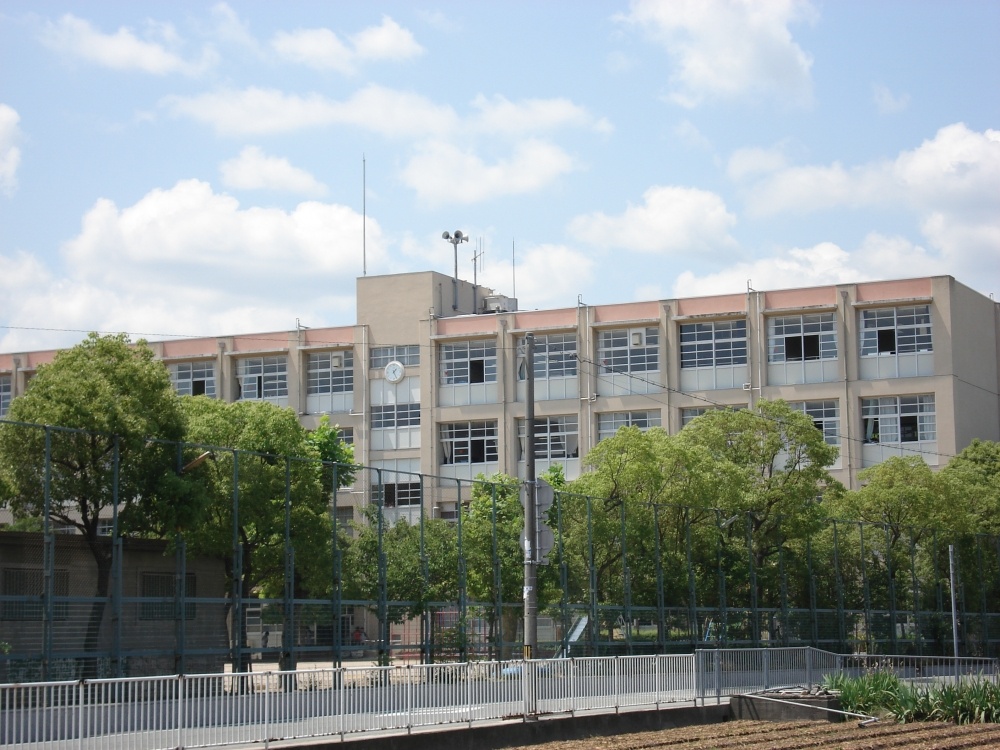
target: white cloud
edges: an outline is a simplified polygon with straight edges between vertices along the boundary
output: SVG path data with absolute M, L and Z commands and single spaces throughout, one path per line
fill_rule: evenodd
M 655 254 L 682 255 L 733 249 L 736 244 L 728 232 L 737 220 L 717 194 L 697 189 L 675 186 L 654 186 L 645 191 L 643 204 L 638 206 L 630 205 L 621 215 L 611 216 L 601 212 L 576 217 L 570 222 L 568 230 L 575 238 L 597 246 Z
M 504 97 L 497 95 L 490 99 L 480 94 L 470 103 L 477 114 L 469 120 L 469 129 L 478 133 L 516 135 L 554 129 L 565 126 L 591 127 L 601 132 L 609 132 L 610 125 L 605 119 L 595 121 L 586 109 L 566 99 L 529 99 L 518 102 L 512 102 Z
M 507 195 L 531 193 L 550 183 L 561 175 L 571 172 L 575 166 L 573 159 L 557 146 L 540 140 L 530 139 L 515 145 L 510 157 L 488 164 L 478 155 L 445 142 L 435 141 L 422 144 L 403 169 L 400 178 L 426 203 L 436 205 L 447 203 L 470 204 Z
M 878 110 L 881 114 L 891 114 L 905 110 L 909 105 L 910 99 L 909 95 L 904 93 L 898 96 L 894 95 L 887 87 L 881 84 L 875 84 L 873 87 L 873 95 L 874 101 Z
M 260 45 L 250 30 L 249 23 L 242 20 L 234 9 L 225 2 L 221 2 L 212 7 L 211 13 L 216 25 L 214 33 L 219 41 L 235 45 L 249 50 L 256 54 L 260 54 Z
M 62 247 L 65 277 L 55 278 L 28 256 L 0 260 L 0 303 L 14 311 L 8 325 L 108 331 L 118 330 L 201 335 L 290 329 L 298 316 L 310 326 L 353 314 L 354 279 L 361 273 L 362 216 L 345 206 L 304 201 L 291 211 L 254 207 L 242 208 L 234 198 L 214 192 L 208 183 L 187 179 L 168 189 L 151 191 L 133 205 L 122 208 L 107 200 L 100 200 L 85 214 L 79 234 Z M 385 245 L 379 225 L 369 216 L 366 245 L 369 264 L 384 263 Z M 14 333 L 0 341 L 0 349 L 9 351 L 30 346 Z M 51 345 L 32 334 L 30 348 Z M 78 333 L 59 340 L 60 345 L 80 339 Z
M 341 102 L 316 94 L 303 95 L 287 94 L 277 90 L 252 87 L 241 90 L 227 89 L 191 97 L 172 96 L 164 98 L 160 104 L 175 116 L 184 116 L 209 125 L 221 134 L 233 136 L 285 133 L 309 128 L 339 124 L 349 124 L 391 137 L 424 137 L 454 130 L 459 122 L 451 107 L 437 105 L 420 95 L 370 85 L 358 91 L 349 99 Z
M 41 33 L 41 41 L 51 49 L 115 70 L 136 70 L 157 75 L 176 73 L 198 75 L 216 63 L 218 55 L 210 48 L 204 48 L 197 60 L 187 60 L 175 49 L 182 45 L 173 26 L 166 23 L 149 22 L 145 39 L 141 38 L 131 29 L 122 27 L 112 34 L 102 33 L 85 20 L 66 13 L 56 22 L 48 22 Z
M 787 159 L 781 147 L 767 149 L 761 148 L 750 148 L 738 149 L 731 154 L 727 167 L 727 175 L 729 179 L 738 182 L 750 177 L 773 173 L 785 168 L 787 164 Z
M 696 125 L 688 120 L 684 120 L 675 127 L 673 133 L 685 143 L 693 147 L 709 151 L 712 149 L 711 141 L 698 129 Z
M 248 146 L 242 150 L 237 158 L 225 161 L 220 167 L 223 182 L 227 187 L 246 190 L 259 189 L 280 190 L 312 196 L 321 196 L 327 193 L 327 187 L 306 171 L 291 165 L 287 159 L 268 156 L 257 146 Z
M 621 21 L 640 27 L 664 47 L 673 61 L 670 98 L 683 107 L 695 107 L 707 100 L 763 94 L 799 102 L 810 101 L 812 86 L 810 74 L 813 59 L 793 41 L 789 26 L 796 21 L 812 21 L 816 12 L 806 0 L 771 0 L 767 2 L 747 2 L 743 0 L 633 0 L 629 13 L 620 17 Z
M 411 32 L 403 28 L 388 16 L 383 16 L 381 25 L 374 27 L 370 27 L 359 32 L 352 37 L 355 53 L 359 59 L 368 61 L 387 60 L 401 61 L 416 57 L 424 53 L 424 49 L 416 41 Z
M 412 34 L 387 16 L 383 16 L 382 23 L 378 26 L 367 28 L 352 36 L 349 44 L 344 42 L 329 28 L 300 29 L 292 32 L 278 32 L 271 41 L 272 47 L 281 58 L 321 70 L 334 70 L 346 74 L 354 73 L 359 62 L 388 60 L 399 61 L 419 56 L 425 51 L 415 40 Z
M 20 148 L 16 145 L 20 139 L 21 133 L 18 125 L 20 118 L 16 110 L 6 104 L 0 103 L 0 192 L 9 196 L 13 194 L 17 187 L 17 171 L 20 164 L 21 154 Z

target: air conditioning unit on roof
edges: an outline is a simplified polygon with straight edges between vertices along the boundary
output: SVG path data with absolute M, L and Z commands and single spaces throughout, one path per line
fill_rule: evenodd
M 487 313 L 494 313 L 513 312 L 517 311 L 517 299 L 501 295 L 491 295 L 485 297 L 483 303 L 483 311 Z

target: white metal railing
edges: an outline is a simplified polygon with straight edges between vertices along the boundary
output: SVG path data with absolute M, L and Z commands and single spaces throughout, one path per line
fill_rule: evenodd
M 159 750 L 167 748 L 205 748 L 356 735 L 364 732 L 409 731 L 423 727 L 456 725 L 557 713 L 570 714 L 598 710 L 631 710 L 707 700 L 783 686 L 813 684 L 831 672 L 853 673 L 875 668 L 895 670 L 905 677 L 947 678 L 955 674 L 997 674 L 997 660 L 872 656 L 842 656 L 810 648 L 701 650 L 689 655 L 627 656 L 326 669 L 291 672 L 170 676 L 0 685 L 0 745 L 12 748 L 56 750 Z

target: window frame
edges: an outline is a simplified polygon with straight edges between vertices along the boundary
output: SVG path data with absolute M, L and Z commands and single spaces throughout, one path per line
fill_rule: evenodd
M 683 322 L 679 324 L 679 353 L 681 369 L 704 369 L 748 366 L 747 318 L 743 317 L 725 320 Z
M 214 360 L 200 360 L 202 361 L 180 362 L 170 364 L 169 368 L 172 384 L 176 393 L 181 396 L 186 395 L 193 396 L 204 395 L 210 398 L 217 398 L 216 368 Z M 187 377 L 181 378 L 181 368 L 187 368 Z M 201 392 L 196 393 L 195 383 L 201 383 Z M 201 372 L 196 374 L 196 368 Z M 211 374 L 205 375 L 206 370 Z M 188 384 L 185 388 L 182 384 Z
M 327 395 L 337 393 L 353 393 L 354 377 L 354 363 L 353 350 L 347 349 L 318 352 L 309 352 L 306 361 L 306 395 Z M 342 356 L 341 367 L 333 367 L 333 359 L 336 356 Z
M 579 436 L 579 420 L 576 414 L 539 417 L 534 418 L 535 433 L 534 438 L 534 456 L 537 461 L 565 460 L 579 458 L 580 443 Z M 519 454 L 518 461 L 526 461 L 526 454 L 527 421 L 523 417 L 517 420 Z
M 463 385 L 473 385 L 497 382 L 497 345 L 495 339 L 477 339 L 459 342 L 440 343 L 438 348 L 439 386 L 444 387 Z
M 768 316 L 768 363 L 804 362 L 837 359 L 838 355 L 836 323 L 836 313 L 812 313 L 792 315 Z M 815 356 L 808 356 L 806 340 L 815 337 Z M 790 341 L 798 341 L 798 356 L 789 356 L 789 345 Z
M 862 309 L 859 313 L 859 352 L 861 357 L 892 356 L 933 352 L 933 327 L 929 304 L 889 307 L 881 307 Z
M 605 412 L 598 412 L 597 417 L 597 442 L 615 436 L 621 427 L 636 426 L 642 431 L 647 431 L 656 427 L 662 427 L 662 411 L 656 409 L 640 410 Z M 610 429 L 601 423 L 609 420 L 611 424 Z M 638 418 L 638 415 L 646 415 L 643 419 Z M 644 420 L 646 424 L 638 424 Z
M 370 419 L 371 429 L 390 429 L 416 427 L 420 427 L 421 407 L 420 403 L 408 403 L 404 404 L 393 404 L 372 406 Z
M 237 401 L 251 401 L 266 400 L 278 398 L 288 398 L 288 355 L 269 355 L 271 356 L 242 357 L 237 360 L 237 382 L 239 394 Z M 247 396 L 246 382 L 252 382 L 257 396 Z M 259 372 L 245 372 L 252 366 L 257 368 L 259 363 Z
M 862 439 L 865 444 L 882 445 L 901 445 L 909 443 L 928 443 L 937 441 L 936 418 L 936 399 L 934 393 L 866 398 L 861 399 L 862 417 Z M 882 438 L 886 434 L 891 435 L 890 439 Z M 904 435 L 912 436 L 912 439 L 904 439 Z
M 473 420 L 454 422 L 439 423 L 439 443 L 442 451 L 441 465 L 473 465 L 495 463 L 499 462 L 499 433 L 498 420 Z M 483 460 L 472 460 L 481 456 Z M 446 446 L 451 446 L 449 450 Z
M 839 401 L 835 399 L 824 399 L 820 400 L 808 400 L 788 402 L 789 407 L 803 413 L 812 420 L 815 427 L 822 433 L 827 444 L 837 446 L 841 445 L 840 420 Z
M 372 347 L 370 351 L 370 368 L 375 369 L 383 369 L 390 361 L 398 361 L 405 366 L 420 366 L 420 345 L 392 345 L 387 346 Z
M 8 411 L 13 398 L 13 376 L 8 374 L 0 374 L 0 418 L 4 418 Z
M 617 328 L 601 329 L 597 331 L 597 357 L 601 375 L 607 375 L 660 372 L 660 330 L 658 326 L 636 326 L 628 328 Z M 635 334 L 641 335 L 641 343 L 635 344 Z
M 575 378 L 578 374 L 578 346 L 577 337 L 575 333 L 565 333 L 536 335 L 533 360 L 535 379 Z M 517 379 L 522 382 L 527 379 L 526 364 L 526 344 L 525 337 L 521 337 L 518 342 Z

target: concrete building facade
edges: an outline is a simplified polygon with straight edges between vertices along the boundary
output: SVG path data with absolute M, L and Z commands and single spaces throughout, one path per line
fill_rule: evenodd
M 178 392 L 228 400 L 262 399 L 295 409 L 304 425 L 313 428 L 326 413 L 354 445 L 356 461 L 376 469 L 351 490 L 344 517 L 378 491 L 395 514 L 415 516 L 421 506 L 444 518 L 454 514 L 464 480 L 498 471 L 523 476 L 525 449 L 525 333 L 535 333 L 536 466 L 539 472 L 557 462 L 571 479 L 580 473 L 581 456 L 623 425 L 660 426 L 673 433 L 706 409 L 751 407 L 758 399 L 782 399 L 808 414 L 841 453 L 832 473 L 848 487 L 858 487 L 858 471 L 895 455 L 920 455 L 930 466 L 940 466 L 976 438 L 1000 441 L 1000 305 L 947 276 L 698 297 L 531 311 L 518 310 L 516 300 L 434 271 L 358 278 L 356 325 L 158 342 L 150 344 L 169 369 Z M 0 354 L 0 415 L 27 386 L 36 368 L 56 355 L 52 351 Z

